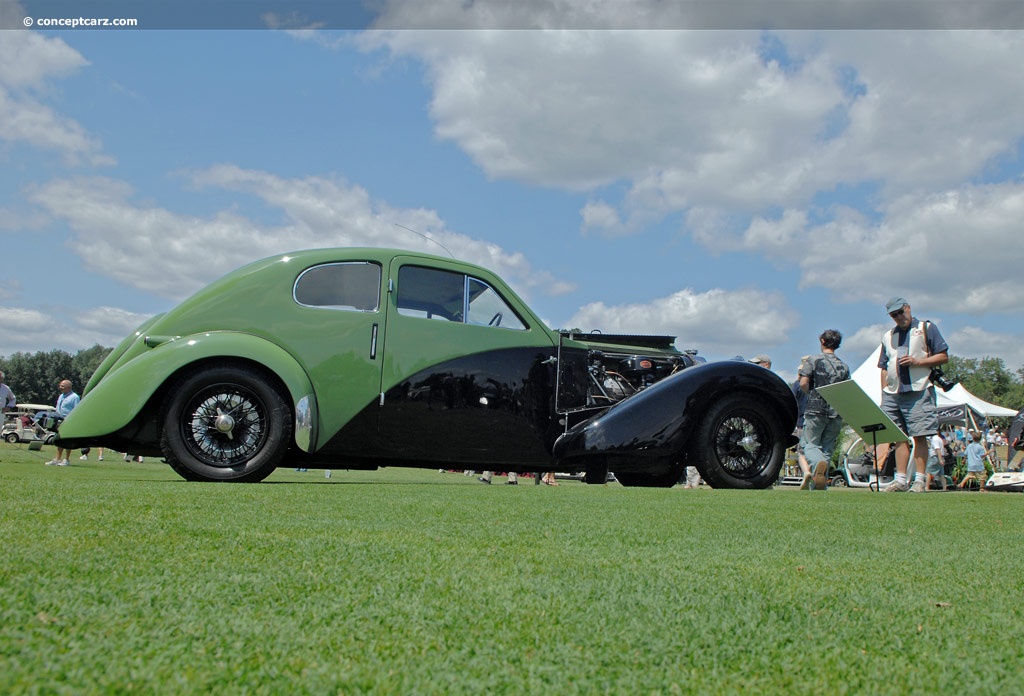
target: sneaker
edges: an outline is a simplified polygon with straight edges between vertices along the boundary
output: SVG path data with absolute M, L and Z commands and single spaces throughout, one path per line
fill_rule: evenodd
M 82 455 L 79 457 L 80 461 L 87 461 L 88 459 L 88 455 Z
M 906 481 L 903 482 L 895 480 L 893 480 L 890 484 L 883 488 L 883 492 L 903 492 L 907 491 L 909 487 Z
M 57 462 L 56 461 L 56 466 L 65 467 L 69 466 L 69 463 L 67 459 L 64 459 Z
M 104 459 L 102 455 L 98 456 L 98 461 L 103 461 Z
M 491 480 L 483 477 L 478 477 L 478 480 L 483 483 L 490 485 L 491 484 Z
M 825 461 L 819 461 L 815 466 L 813 473 L 813 482 L 814 490 L 826 490 L 828 481 L 827 473 L 828 469 L 828 463 Z
M 909 489 L 909 492 L 916 493 L 923 493 L 927 491 L 924 481 L 920 477 L 917 478 Z
M 45 463 L 46 466 L 53 466 L 58 465 L 59 461 L 60 460 L 54 459 L 46 462 Z

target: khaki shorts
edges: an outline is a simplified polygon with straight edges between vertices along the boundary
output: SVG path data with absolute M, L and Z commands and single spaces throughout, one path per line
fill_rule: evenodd
M 930 387 L 920 392 L 907 392 L 892 394 L 883 391 L 881 408 L 905 434 L 911 437 L 926 436 L 932 435 L 938 432 L 938 414 L 936 406 L 934 389 Z

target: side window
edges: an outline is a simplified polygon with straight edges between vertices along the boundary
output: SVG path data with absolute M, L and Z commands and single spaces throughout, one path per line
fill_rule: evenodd
M 492 326 L 523 331 L 526 327 L 515 313 L 499 295 L 488 285 L 482 281 L 470 277 L 467 284 L 469 303 L 469 309 L 467 323 Z
M 307 269 L 296 280 L 293 293 L 295 301 L 301 305 L 354 311 L 373 312 L 380 308 L 381 266 L 366 262 L 324 264 Z
M 413 266 L 402 266 L 399 271 L 396 303 L 399 315 L 462 322 L 464 305 L 464 274 Z
M 480 325 L 487 325 L 520 330 L 525 330 L 526 326 L 507 304 L 487 283 L 460 273 L 414 266 L 402 266 L 399 271 L 396 305 L 400 315 Z

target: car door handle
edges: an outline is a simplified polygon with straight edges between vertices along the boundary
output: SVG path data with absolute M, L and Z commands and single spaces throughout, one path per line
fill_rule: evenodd
M 372 326 L 371 338 L 370 353 L 370 359 L 375 361 L 377 352 L 378 324 L 375 322 Z

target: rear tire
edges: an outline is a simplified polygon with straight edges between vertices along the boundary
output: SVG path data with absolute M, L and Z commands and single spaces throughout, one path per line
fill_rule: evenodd
M 286 401 L 268 374 L 250 367 L 222 364 L 201 368 L 185 377 L 171 388 L 163 409 L 161 447 L 166 460 L 179 475 L 190 481 L 258 482 L 269 476 L 283 459 L 292 438 L 292 417 Z
M 11 432 L 5 436 L 6 441 L 11 444 L 18 444 L 20 440 L 19 436 L 15 433 Z
M 688 464 L 696 466 L 704 480 L 713 488 L 762 489 L 770 487 L 777 478 L 784 462 L 786 437 L 777 414 L 764 399 L 752 394 L 739 393 L 725 396 L 713 403 L 698 426 L 689 449 Z

